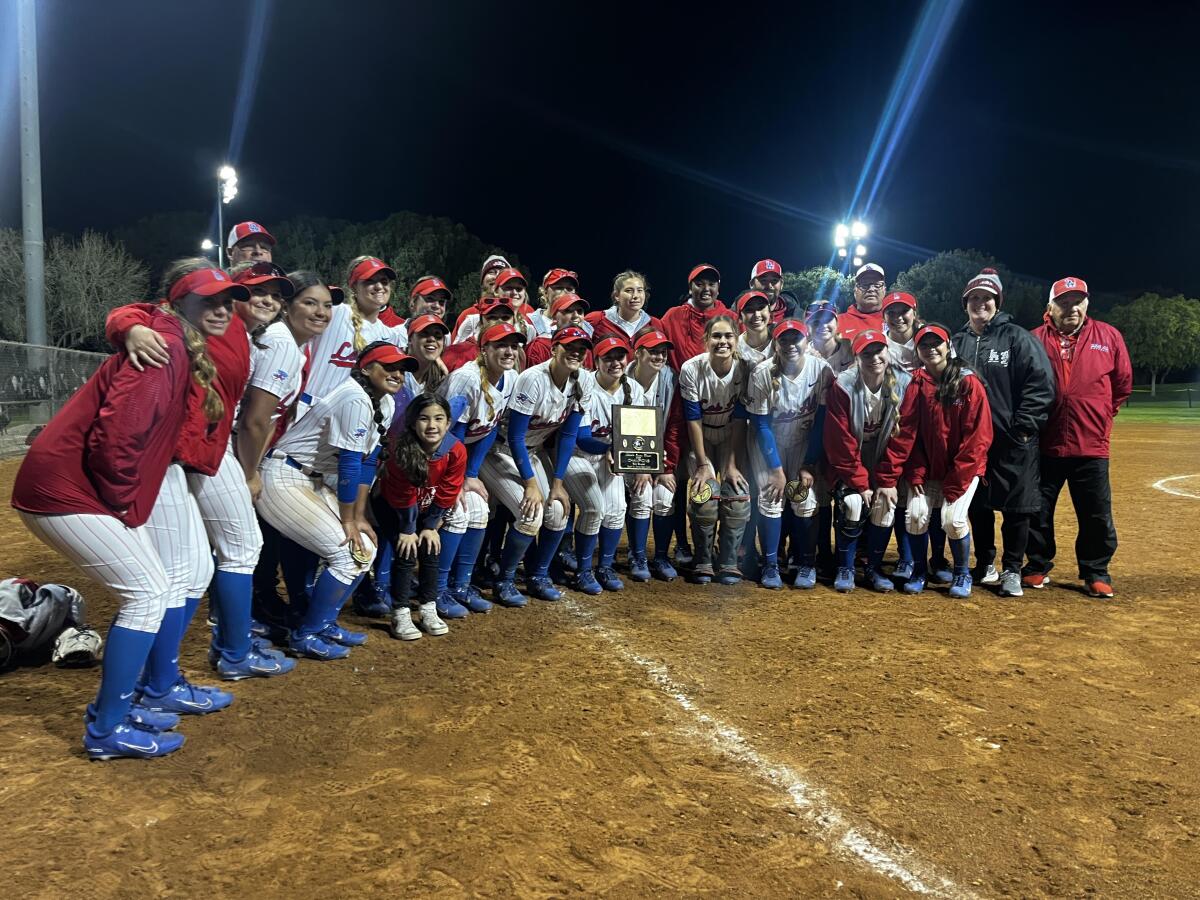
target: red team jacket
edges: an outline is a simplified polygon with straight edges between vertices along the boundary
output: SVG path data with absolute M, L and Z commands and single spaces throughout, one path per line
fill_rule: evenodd
M 884 331 L 884 319 L 882 311 L 871 313 L 862 312 L 852 303 L 846 311 L 838 314 L 838 335 L 844 339 L 851 339 L 855 335 L 866 330 Z
M 457 500 L 462 488 L 465 476 L 467 452 L 462 443 L 448 434 L 442 445 L 428 463 L 428 478 L 425 486 L 414 486 L 391 455 L 384 467 L 382 483 L 382 495 L 393 509 L 406 509 L 416 506 L 419 513 L 428 509 L 431 505 L 446 509 L 452 508 Z
M 1123 338 L 1117 328 L 1088 317 L 1077 333 L 1072 336 L 1061 334 L 1046 313 L 1045 323 L 1032 331 L 1033 335 L 1043 344 L 1055 374 L 1056 395 L 1047 424 L 1040 437 L 1040 452 L 1046 456 L 1109 458 L 1112 425 L 1119 408 L 1130 395 L 1132 386 L 1132 368 Z
M 627 333 L 609 319 L 606 314 L 606 310 L 598 310 L 586 314 L 585 319 L 593 329 L 592 339 L 594 344 L 606 337 L 616 337 L 624 339 L 632 345 L 635 341 Z M 665 331 L 661 320 L 653 316 L 648 316 L 648 320 L 641 330 L 652 330 Z
M 176 459 L 186 467 L 208 476 L 216 475 L 228 444 L 235 410 L 244 393 L 250 374 L 249 338 L 242 320 L 235 314 L 223 336 L 207 338 L 207 350 L 218 372 L 213 384 L 224 404 L 224 414 L 217 423 L 210 423 L 203 413 L 204 389 L 192 380 L 187 399 L 187 414 L 176 450 Z M 106 337 L 115 347 L 123 347 L 126 334 L 135 325 L 148 325 L 156 305 L 140 303 L 117 308 L 110 313 L 106 322 Z
M 142 526 L 150 515 L 177 444 L 185 414 L 184 397 L 192 382 L 181 322 L 164 312 L 148 316 L 148 324 L 165 339 L 170 360 L 161 368 L 139 372 L 130 365 L 124 352 L 112 355 L 54 417 L 33 442 L 16 476 L 11 504 L 18 510 L 41 515 L 111 515 L 130 528 Z
M 987 467 L 987 453 L 993 437 L 991 412 L 984 387 L 977 376 L 968 373 L 964 378 L 962 394 L 948 407 L 936 399 L 936 382 L 923 368 L 915 372 L 901 404 L 899 433 L 891 438 L 887 451 L 876 472 L 880 487 L 895 487 L 901 475 L 913 485 L 923 485 L 928 481 L 941 481 L 944 500 L 948 503 L 954 502 L 964 494 L 973 477 L 985 475 Z
M 661 319 L 662 330 L 669 338 L 673 346 L 669 359 L 669 365 L 678 373 L 685 361 L 706 351 L 703 338 L 704 329 L 708 319 L 719 314 L 731 315 L 737 322 L 737 317 L 719 298 L 707 311 L 700 311 L 688 300 L 668 310 Z

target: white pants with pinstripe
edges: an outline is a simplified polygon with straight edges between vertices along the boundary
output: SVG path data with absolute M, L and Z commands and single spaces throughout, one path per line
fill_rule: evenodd
M 940 507 L 942 526 L 947 536 L 952 540 L 960 539 L 970 534 L 968 510 L 979 483 L 979 479 L 976 475 L 972 480 L 963 495 L 954 502 L 947 504 L 942 496 L 942 481 L 929 481 L 925 483 L 922 494 L 910 492 L 906 514 L 906 530 L 911 534 L 921 535 L 927 532 L 933 510 Z
M 753 485 L 757 485 L 759 513 L 768 518 L 778 518 L 782 516 L 785 498 L 774 500 L 767 498 L 768 479 L 771 471 L 761 451 L 757 433 L 751 430 L 748 445 L 748 452 Z M 782 440 L 776 435 L 777 447 L 786 480 L 790 482 L 797 479 L 807 451 L 808 437 L 806 433 L 802 440 Z M 803 500 L 790 500 L 793 513 L 796 517 L 806 518 L 814 516 L 818 505 L 818 486 L 815 479 L 814 484 Z
M 623 528 L 627 506 L 624 478 L 611 472 L 606 458 L 601 455 L 576 453 L 569 461 L 563 484 L 578 510 L 575 527 L 577 533 L 590 536 L 598 533 L 601 528 Z
M 464 490 L 459 493 L 458 500 L 445 517 L 442 528 L 450 533 L 463 534 L 468 528 L 477 529 L 487 528 L 489 518 L 489 502 L 476 493 Z
M 263 487 L 257 506 L 260 516 L 286 537 L 317 555 L 337 580 L 349 585 L 370 567 L 370 561 L 361 566 L 353 559 L 341 521 L 337 494 L 317 477 L 310 477 L 280 459 L 268 458 L 262 462 L 261 474 Z M 374 550 L 363 536 L 363 541 L 374 558 Z
M 546 503 L 531 519 L 526 519 L 521 511 L 521 502 L 524 496 L 524 481 L 507 445 L 498 445 L 486 457 L 481 467 L 480 476 L 492 497 L 505 506 L 513 514 L 516 529 L 524 534 L 536 536 L 543 524 L 549 529 L 555 531 L 565 529 L 567 522 L 567 512 L 558 501 L 550 502 L 549 497 L 549 480 L 546 471 L 554 471 L 541 448 L 529 454 L 533 472 Z
M 168 467 L 153 510 L 144 527 L 164 566 L 170 583 L 166 604 L 167 609 L 183 606 L 186 598 L 200 598 L 206 592 L 214 572 L 214 564 L 198 506 L 188 488 L 186 474 L 177 462 Z
M 217 569 L 230 573 L 250 574 L 254 572 L 261 551 L 263 539 L 243 469 L 236 457 L 231 444 L 226 450 L 217 473 L 210 477 L 196 473 L 187 473 L 188 487 L 196 500 L 208 540 L 216 557 Z
M 654 481 L 646 484 L 640 492 L 635 488 L 637 475 L 625 475 L 624 480 L 629 492 L 628 499 L 628 512 L 632 519 L 645 519 L 651 516 L 667 517 L 673 515 L 674 507 L 674 493 L 661 484 Z

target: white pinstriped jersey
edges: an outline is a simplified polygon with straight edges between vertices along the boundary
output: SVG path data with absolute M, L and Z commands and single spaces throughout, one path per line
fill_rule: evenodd
M 325 396 L 347 379 L 357 357 L 354 347 L 354 327 L 350 309 L 351 300 L 334 307 L 330 323 L 325 331 L 314 340 L 312 348 L 312 366 L 303 392 L 312 397 L 314 402 Z M 396 330 L 377 319 L 373 322 L 362 319 L 360 333 L 365 342 L 386 341 L 397 343 L 399 339 Z
M 380 442 L 370 398 L 358 383 L 348 378 L 344 382 L 315 404 L 302 419 L 292 425 L 272 449 L 274 454 L 286 454 L 305 468 L 326 476 L 337 475 L 339 450 L 347 450 L 370 454 Z M 394 409 L 394 398 L 385 394 L 379 402 L 384 427 L 391 422 Z
M 519 376 L 515 369 L 505 373 L 499 385 L 489 383 L 486 395 L 482 387 L 479 364 L 471 363 L 456 369 L 438 387 L 437 394 L 452 404 L 456 397 L 465 401 L 465 406 L 456 421 L 467 424 L 465 444 L 472 444 L 486 436 L 498 426 L 508 406 Z
M 889 335 L 887 339 L 887 347 L 890 359 L 893 365 L 902 369 L 906 372 L 911 373 L 917 369 L 920 365 L 915 348 L 915 342 L 911 340 L 906 343 L 901 343 L 893 340 Z
M 735 404 L 744 395 L 749 367 L 735 358 L 729 372 L 722 377 L 713 370 L 708 354 L 704 353 L 687 360 L 681 368 L 679 375 L 679 389 L 683 401 L 698 402 L 701 408 L 703 426 L 706 431 L 724 428 L 731 420 Z
M 283 322 L 275 322 L 268 326 L 257 340 L 264 346 L 260 348 L 251 341 L 250 354 L 250 375 L 247 386 L 259 388 L 281 399 L 271 417 L 273 422 L 293 399 L 301 386 L 303 374 L 304 355 L 291 332 Z
M 610 393 L 597 382 L 594 384 L 590 404 L 585 410 L 583 422 L 590 425 L 592 435 L 598 439 L 611 442 L 612 428 L 612 407 L 619 405 L 650 406 L 651 402 L 635 379 L 626 378 L 625 382 L 629 389 L 629 400 L 625 401 L 625 392 L 619 381 L 614 393 Z M 577 454 L 598 460 L 599 455 L 586 453 L 577 449 Z
M 747 394 L 747 411 L 754 415 L 771 415 L 772 431 L 779 446 L 804 438 L 811 429 L 818 407 L 825 403 L 829 387 L 834 376 L 826 362 L 819 357 L 804 354 L 800 369 L 792 378 L 782 373 L 778 376 L 779 387 L 774 386 L 772 374 L 773 361 L 769 360 L 759 364 L 752 373 Z
M 465 317 L 454 338 L 454 344 L 478 337 L 480 318 L 479 313 L 471 313 Z M 532 312 L 526 304 L 521 309 L 516 311 L 515 326 L 523 329 L 528 341 L 532 341 L 539 336 L 538 329 L 525 318 L 525 312 Z
M 827 358 L 822 357 L 813 345 L 809 345 L 806 352 L 819 358 L 824 358 L 835 376 L 854 365 L 855 360 L 848 341 L 838 341 L 837 349 Z
M 760 349 L 752 348 L 746 340 L 746 335 L 742 334 L 738 339 L 737 352 L 740 358 L 746 361 L 751 369 L 763 361 L 771 358 L 774 352 L 774 342 L 770 338 Z
M 526 438 L 526 447 L 531 448 L 540 447 L 568 417 L 575 408 L 576 390 L 579 396 L 579 408 L 586 411 L 590 408 L 592 393 L 595 389 L 593 372 L 580 368 L 576 377 L 569 378 L 561 391 L 554 383 L 549 371 L 552 359 L 523 371 L 517 379 L 509 405 L 509 410 L 532 416 Z M 502 437 L 507 438 L 507 416 L 503 425 Z

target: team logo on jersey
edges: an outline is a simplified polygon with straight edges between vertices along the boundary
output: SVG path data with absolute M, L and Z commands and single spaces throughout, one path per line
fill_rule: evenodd
M 1106 345 L 1098 343 L 1092 343 L 1089 349 L 1107 353 L 1111 352 L 1110 351 L 1109 347 Z
M 352 342 L 344 342 L 336 352 L 332 354 L 329 361 L 333 365 L 338 367 L 351 368 L 355 363 L 357 359 L 357 353 L 354 351 Z
M 993 349 L 989 351 L 988 361 L 989 365 L 993 363 L 1008 368 L 1010 356 L 1010 350 L 998 351 Z
M 285 382 L 289 377 L 288 373 L 284 370 L 278 368 L 273 375 L 274 380 L 281 382 Z
M 532 404 L 533 400 L 527 393 L 521 392 L 516 396 L 516 400 L 522 403 L 527 404 Z
M 365 436 L 367 432 L 367 428 L 362 427 L 355 430 L 354 435 L 355 438 L 361 438 Z

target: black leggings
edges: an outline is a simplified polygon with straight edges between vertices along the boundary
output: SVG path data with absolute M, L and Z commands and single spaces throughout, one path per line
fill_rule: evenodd
M 1001 534 L 1003 543 L 1002 570 L 1022 571 L 1034 513 L 1002 512 Z M 993 510 L 985 505 L 973 502 L 968 513 L 972 534 L 977 566 L 981 569 L 993 564 L 996 556 L 995 537 L 995 515 Z

